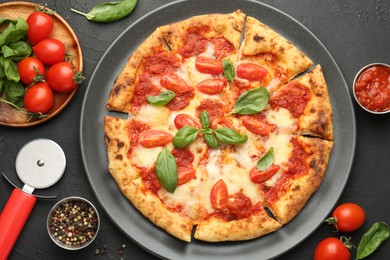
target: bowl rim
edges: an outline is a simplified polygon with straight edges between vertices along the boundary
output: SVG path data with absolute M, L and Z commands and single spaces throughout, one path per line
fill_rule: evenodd
M 54 243 L 60 247 L 69 250 L 79 250 L 84 248 L 91 244 L 94 241 L 98 234 L 100 227 L 100 217 L 98 212 L 96 208 L 93 203 L 86 199 L 82 197 L 78 196 L 70 196 L 62 199 L 57 202 L 50 210 L 48 214 L 46 223 L 47 229 L 49 236 Z M 90 240 L 86 243 L 82 245 L 76 246 L 70 245 L 66 245 L 63 243 L 57 240 L 51 232 L 49 227 L 50 225 L 50 218 L 53 213 L 54 209 L 55 209 L 60 205 L 69 201 L 82 201 L 86 203 L 90 206 L 92 207 L 96 214 L 97 218 L 97 228 L 95 234 L 91 240 Z
M 352 87 L 353 93 L 354 98 L 360 107 L 364 109 L 366 111 L 373 114 L 386 114 L 390 112 L 390 109 L 383 111 L 374 111 L 367 108 L 361 104 L 357 97 L 355 89 L 356 83 L 357 80 L 361 73 L 370 67 L 381 65 L 390 68 L 390 65 L 382 62 L 375 62 L 366 65 L 359 70 L 356 74 L 354 78 Z

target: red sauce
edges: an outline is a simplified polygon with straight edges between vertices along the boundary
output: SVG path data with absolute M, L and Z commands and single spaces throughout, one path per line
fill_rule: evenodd
M 181 110 L 188 106 L 194 96 L 195 96 L 194 89 L 191 90 L 184 93 L 176 93 L 176 94 L 175 98 L 166 105 L 167 108 L 171 110 L 176 111 Z
M 131 104 L 131 111 L 134 113 L 138 112 L 141 106 L 147 103 L 146 96 L 147 95 L 153 95 L 151 96 L 157 95 L 161 92 L 159 87 L 152 84 L 151 75 L 146 73 L 142 73 L 139 77 L 139 80 L 135 87 L 135 92 L 132 99 Z
M 304 144 L 300 143 L 295 137 L 291 141 L 293 145 L 292 155 L 289 160 L 287 164 L 288 168 L 276 182 L 275 186 L 271 187 L 264 185 L 260 185 L 260 189 L 265 195 L 266 201 L 271 204 L 276 202 L 279 197 L 284 194 L 287 188 L 291 183 L 294 178 L 298 178 L 307 174 L 308 174 L 308 170 L 307 161 L 308 157 L 311 153 L 310 149 L 305 149 Z
M 156 195 L 157 195 L 158 191 L 161 187 L 161 185 L 159 181 L 155 172 L 155 167 L 149 169 L 145 168 L 138 168 L 140 174 L 146 189 Z
M 184 45 L 179 49 L 179 53 L 185 58 L 187 58 L 198 55 L 206 51 L 208 43 L 212 43 L 214 46 L 214 53 L 217 58 L 221 59 L 235 52 L 235 49 L 233 45 L 223 37 L 209 39 L 204 36 L 210 29 L 208 26 L 192 26 L 187 32 L 184 38 Z
M 169 72 L 175 71 L 181 66 L 181 62 L 180 58 L 173 53 L 171 52 L 163 52 L 152 56 L 146 57 L 143 64 L 144 68 L 144 72 L 151 74 L 157 74 L 161 75 L 166 73 Z
M 225 108 L 223 104 L 215 100 L 208 99 L 204 100 L 203 100 L 199 106 L 196 109 L 199 118 L 203 110 L 206 110 L 209 116 L 211 122 L 214 118 L 215 117 L 223 117 L 225 112 L 224 111 Z
M 360 104 L 370 110 L 377 112 L 382 112 L 390 109 L 390 67 L 382 65 L 376 65 L 368 68 L 363 71 L 358 77 L 355 83 L 355 88 L 354 90 L 357 98 Z
M 222 210 L 214 212 L 208 216 L 217 216 L 228 221 L 230 221 L 248 217 L 256 212 L 257 212 L 262 209 L 262 205 L 259 209 L 259 204 L 253 205 L 252 204 L 251 199 L 245 195 L 242 191 L 241 191 L 237 193 L 229 196 L 228 203 L 227 207 Z
M 191 166 L 191 165 L 194 160 L 194 156 L 188 148 L 184 149 L 178 149 L 174 148 L 171 153 L 174 156 L 178 167 L 183 166 Z
M 127 155 L 129 158 L 132 152 L 132 148 L 137 146 L 140 144 L 139 137 L 141 133 L 149 129 L 149 126 L 144 123 L 138 121 L 133 119 L 133 120 L 130 121 L 127 127 L 128 134 L 129 134 L 130 143 L 129 150 L 127 151 Z
M 297 118 L 302 115 L 306 106 L 308 102 L 311 98 L 310 90 L 306 87 L 296 82 L 289 82 L 286 86 L 282 88 L 271 97 L 269 102 L 272 108 L 277 107 L 282 107 L 289 110 L 292 115 Z

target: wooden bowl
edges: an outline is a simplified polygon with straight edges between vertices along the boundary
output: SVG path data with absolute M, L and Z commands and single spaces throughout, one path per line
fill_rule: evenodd
M 20 111 L 5 103 L 0 102 L 0 125 L 15 127 L 27 127 L 36 125 L 44 122 L 52 118 L 64 109 L 69 103 L 77 91 L 77 86 L 71 93 L 59 93 L 54 90 L 54 102 L 50 110 L 46 113 L 46 117 L 36 119 L 27 114 Z M 82 71 L 83 67 L 83 60 L 82 53 L 78 39 L 72 28 L 70 26 L 61 16 L 56 13 L 53 16 L 54 25 L 52 33 L 49 37 L 58 39 L 64 42 L 68 52 L 72 55 L 73 64 L 76 66 L 77 70 Z M 35 8 L 38 4 L 27 2 L 8 2 L 6 3 L 0 4 L 0 16 L 16 20 L 19 17 L 26 19 L 31 13 L 35 11 Z M 4 98 L 4 92 L 2 98 Z

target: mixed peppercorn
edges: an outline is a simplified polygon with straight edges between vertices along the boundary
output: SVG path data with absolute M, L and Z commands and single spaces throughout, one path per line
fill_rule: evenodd
M 85 201 L 76 200 L 74 201 L 68 201 L 61 204 L 56 207 L 49 218 L 49 231 L 56 240 L 62 242 L 66 246 L 77 246 L 75 247 L 83 246 L 94 238 L 97 232 L 98 226 L 98 217 L 94 208 Z

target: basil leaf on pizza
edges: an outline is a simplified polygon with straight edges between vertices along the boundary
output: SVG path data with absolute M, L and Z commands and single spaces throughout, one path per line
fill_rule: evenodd
M 167 90 L 158 95 L 154 96 L 146 95 L 146 98 L 149 104 L 157 106 L 163 106 L 167 104 L 172 100 L 174 99 L 176 95 L 175 92 L 171 91 L 172 90 Z
M 213 131 L 217 140 L 222 143 L 227 144 L 236 145 L 241 144 L 247 141 L 247 137 L 248 136 L 239 134 L 238 132 L 230 128 L 219 128 Z
M 158 179 L 160 183 L 168 192 L 173 193 L 175 190 L 177 185 L 178 177 L 178 170 L 176 162 L 174 157 L 165 146 L 163 150 L 158 155 L 156 165 L 156 174 Z
M 258 88 L 252 89 L 245 92 L 239 97 L 233 109 L 230 113 L 235 113 L 244 115 L 251 114 L 255 114 L 260 112 L 265 108 L 268 103 L 270 97 L 270 93 L 268 91 L 265 87 L 260 87 Z
M 256 168 L 260 171 L 262 171 L 270 167 L 274 162 L 274 149 L 272 146 L 258 161 L 256 165 Z
M 173 145 L 177 148 L 182 149 L 186 147 L 188 145 L 194 142 L 196 139 L 200 130 L 194 127 L 190 126 L 184 126 L 177 132 L 173 140 Z
M 230 61 L 228 59 L 224 58 L 222 61 L 223 69 L 225 77 L 232 83 L 235 77 L 235 69 L 234 64 Z
M 203 110 L 200 116 L 200 118 L 201 124 L 204 129 L 208 128 L 210 125 L 210 120 L 208 114 L 206 110 Z
M 203 134 L 203 137 L 206 143 L 210 148 L 217 149 L 220 147 L 220 144 L 218 144 L 217 140 L 213 133 L 212 134 L 212 130 L 211 133 L 206 132 L 206 133 Z

